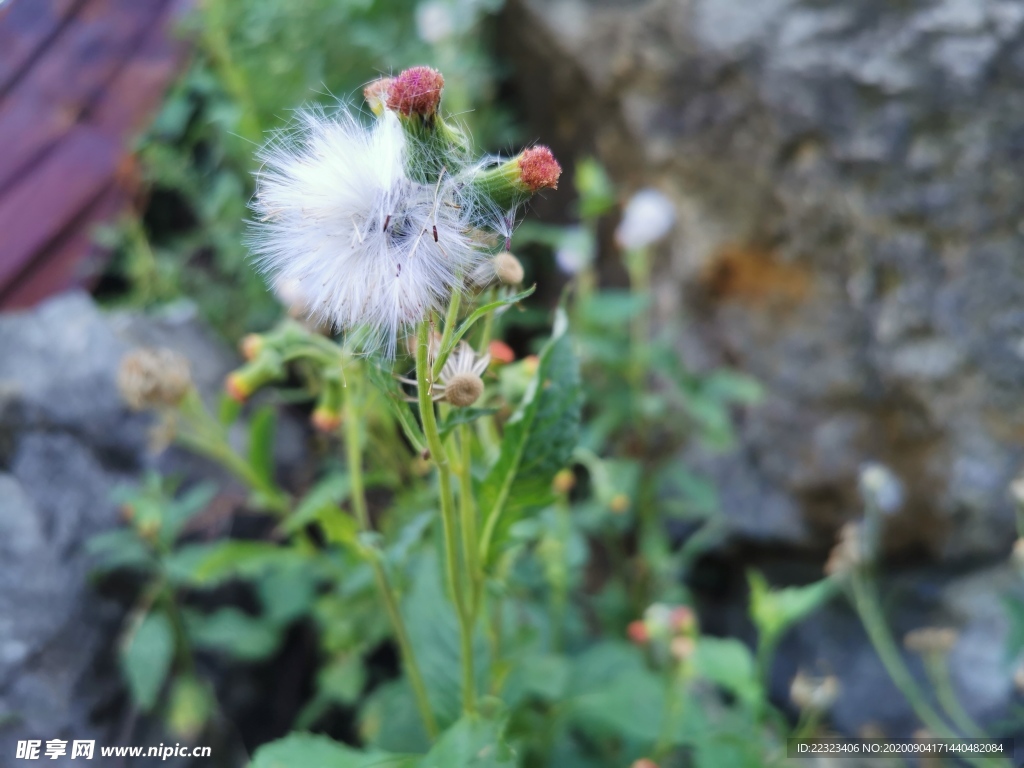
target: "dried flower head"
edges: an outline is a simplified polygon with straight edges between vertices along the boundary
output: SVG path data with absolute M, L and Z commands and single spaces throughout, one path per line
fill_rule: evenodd
M 833 676 L 828 676 L 821 678 L 813 677 L 800 669 L 791 684 L 790 691 L 790 698 L 793 703 L 802 710 L 811 710 L 819 712 L 827 711 L 836 700 L 839 690 L 839 680 Z
M 840 529 L 837 543 L 832 550 L 823 570 L 828 576 L 841 576 L 862 565 L 866 561 L 866 556 L 863 533 L 860 524 L 853 522 L 847 522 Z
M 937 654 L 948 654 L 956 644 L 959 634 L 956 630 L 951 628 L 926 627 L 911 631 L 904 636 L 903 645 L 908 650 L 922 655 Z
M 460 342 L 443 366 L 434 395 L 435 400 L 442 399 L 456 407 L 467 407 L 476 402 L 483 393 L 484 385 L 481 377 L 490 363 L 490 354 L 477 356 L 472 347 L 465 342 Z
M 630 768 L 659 768 L 658 764 L 651 760 L 647 758 L 642 758 L 637 760 L 632 764 Z
M 369 129 L 344 109 L 331 117 L 320 111 L 304 111 L 298 131 L 271 144 L 261 153 L 262 165 L 252 206 L 258 218 L 249 241 L 261 269 L 274 275 L 275 283 L 299 288 L 311 318 L 344 330 L 365 329 L 362 343 L 367 352 L 380 349 L 393 357 L 399 332 L 446 305 L 455 291 L 462 290 L 462 276 L 471 272 L 485 257 L 469 233 L 478 226 L 496 227 L 495 213 L 452 174 L 458 169 L 441 169 L 426 183 L 412 179 L 407 171 L 408 141 L 395 113 L 387 110 Z M 413 97 L 413 80 L 407 77 L 398 106 L 417 110 L 424 105 Z M 400 76 L 389 90 L 389 107 L 393 101 Z
M 439 381 L 434 384 L 431 397 L 436 401 L 443 400 L 456 407 L 467 407 L 476 402 L 483 393 L 484 387 L 482 376 L 490 362 L 490 355 L 486 354 L 478 356 L 471 346 L 464 341 L 459 343 L 449 356 L 441 370 Z M 411 386 L 416 386 L 417 382 L 407 378 L 399 377 L 400 381 Z M 434 359 L 435 348 L 432 342 L 430 359 Z
M 139 348 L 130 352 L 122 359 L 118 373 L 117 382 L 122 398 L 134 410 L 177 406 L 193 386 L 188 361 L 184 356 L 165 348 Z

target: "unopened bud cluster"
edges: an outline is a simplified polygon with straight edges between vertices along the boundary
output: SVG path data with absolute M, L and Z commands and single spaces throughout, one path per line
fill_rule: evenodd
M 634 643 L 641 646 L 654 646 L 660 649 L 666 648 L 673 659 L 678 662 L 686 662 L 695 652 L 698 633 L 696 617 L 692 609 L 687 606 L 672 606 L 656 602 L 647 608 L 642 619 L 630 623 L 627 628 L 627 634 Z

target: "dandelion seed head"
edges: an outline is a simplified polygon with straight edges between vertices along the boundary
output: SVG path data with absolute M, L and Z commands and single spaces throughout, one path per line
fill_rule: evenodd
M 471 233 L 476 226 L 494 226 L 494 214 L 470 197 L 458 177 L 461 168 L 444 168 L 418 182 L 407 173 L 408 142 L 395 112 L 385 111 L 371 127 L 364 126 L 349 110 L 342 108 L 330 116 L 320 109 L 301 112 L 296 129 L 279 137 L 264 150 L 252 206 L 257 220 L 250 233 L 249 245 L 258 265 L 277 284 L 300 285 L 312 318 L 347 332 L 358 330 L 364 352 L 380 351 L 391 358 L 401 332 L 444 306 L 462 286 L 463 278 L 486 258 Z M 399 89 L 398 105 L 418 110 L 424 102 L 415 102 L 416 89 L 432 82 L 426 73 L 409 70 L 390 83 L 388 106 Z

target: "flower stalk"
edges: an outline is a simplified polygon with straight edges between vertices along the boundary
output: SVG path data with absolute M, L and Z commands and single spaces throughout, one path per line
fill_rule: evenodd
M 472 622 L 464 592 L 464 583 L 460 576 L 458 535 L 456 530 L 458 523 L 452 492 L 451 471 L 446 451 L 440 437 L 432 395 L 431 363 L 429 359 L 431 324 L 428 319 L 420 323 L 417 336 L 416 357 L 417 390 L 423 428 L 430 457 L 437 469 L 444 542 L 444 557 L 449 588 L 455 608 L 459 627 L 463 683 L 463 708 L 466 713 L 475 712 L 476 701 L 472 633 Z

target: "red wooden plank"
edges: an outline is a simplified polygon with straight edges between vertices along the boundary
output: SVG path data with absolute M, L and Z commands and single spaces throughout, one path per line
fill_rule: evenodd
M 59 34 L 83 0 L 9 0 L 5 5 L 0 2 L 0 51 L 4 52 L 0 59 L 0 95 L 6 93 L 19 75 Z
M 166 0 L 89 0 L 78 13 L 73 24 L 58 38 L 60 44 L 51 46 L 16 83 L 0 105 L 0 145 L 6 149 L 0 156 L 0 194 L 37 161 L 83 114 L 98 97 L 137 47 L 164 7 Z
M 84 210 L 93 203 L 110 183 L 112 168 L 116 165 L 119 148 L 116 142 L 83 125 L 77 129 L 50 154 L 40 167 L 13 188 L 0 201 L 0 285 L 5 285 L 26 269 L 38 254 Z
M 186 53 L 187 45 L 185 41 L 176 37 L 174 33 L 178 23 L 184 15 L 187 5 L 183 0 L 170 0 L 129 59 L 109 84 L 89 114 L 89 121 L 111 135 L 118 135 L 130 140 L 145 127 L 148 120 L 158 109 L 166 91 Z
M 112 220 L 126 206 L 126 195 L 122 189 L 112 184 L 101 192 L 98 198 L 67 226 L 64 232 L 41 254 L 37 255 L 23 272 L 5 287 L 0 288 L 0 307 L 7 310 L 27 308 L 50 296 L 73 287 L 91 283 L 102 264 L 104 255 L 93 241 L 93 230 L 96 222 Z

